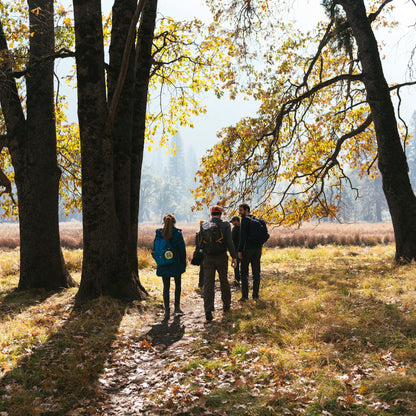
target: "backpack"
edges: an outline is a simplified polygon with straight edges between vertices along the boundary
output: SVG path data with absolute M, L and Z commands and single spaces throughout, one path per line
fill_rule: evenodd
M 165 240 L 161 235 L 157 233 L 154 241 L 154 245 L 152 255 L 156 262 L 157 266 L 163 266 L 171 264 L 175 262 L 174 254 L 169 240 Z
M 202 249 L 200 245 L 200 232 L 198 232 L 197 234 L 196 232 L 195 245 L 195 249 L 191 260 L 191 264 L 194 265 L 200 266 L 202 264 L 203 260 L 203 253 Z
M 270 238 L 265 221 L 259 218 L 254 217 L 249 217 L 250 220 L 249 227 L 248 239 L 256 244 L 263 244 Z
M 220 227 L 214 222 L 206 222 L 201 225 L 200 234 L 200 239 L 199 244 L 202 249 L 204 254 L 213 255 L 219 254 L 223 254 L 226 250 L 226 246 L 223 233 Z

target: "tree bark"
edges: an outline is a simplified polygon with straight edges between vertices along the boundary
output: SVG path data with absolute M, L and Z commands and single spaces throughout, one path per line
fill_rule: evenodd
M 147 0 L 143 10 L 142 18 L 138 33 L 138 44 L 136 48 L 136 79 L 134 95 L 134 100 L 132 136 L 131 177 L 130 184 L 131 188 L 130 213 L 130 241 L 128 250 L 131 267 L 138 273 L 137 243 L 138 243 L 138 229 L 140 198 L 140 191 L 145 135 L 147 103 L 148 89 L 150 77 L 150 72 L 152 64 L 152 49 L 157 12 L 158 0 Z
M 130 188 L 132 149 L 132 132 L 135 74 L 135 44 L 133 41 L 125 81 L 117 107 L 112 128 L 114 148 L 114 179 L 116 211 L 124 244 L 127 248 L 130 244 L 130 201 L 132 196 Z M 116 0 L 112 9 L 113 17 L 110 51 L 110 62 L 108 76 L 109 101 L 111 102 L 117 83 L 132 17 L 136 8 L 136 0 Z
M 136 46 L 132 51 L 126 78 L 114 121 L 113 131 L 114 143 L 114 171 L 116 210 L 124 242 L 126 244 L 131 272 L 136 276 L 139 287 L 143 292 L 147 293 L 141 284 L 139 277 L 137 252 L 138 234 L 138 222 L 140 198 L 140 186 L 145 136 L 145 127 L 148 89 L 152 59 L 152 50 L 157 9 L 157 0 L 147 0 L 144 5 L 138 33 Z M 119 0 L 114 3 L 113 12 L 113 26 L 110 51 L 110 65 L 108 78 L 109 92 L 109 99 L 111 99 L 116 86 L 124 49 L 131 20 L 136 8 L 136 1 L 128 0 Z
M 412 190 L 408 174 L 408 168 L 405 155 L 401 143 L 397 123 L 388 85 L 384 76 L 376 39 L 367 16 L 363 0 L 338 0 L 337 2 L 343 7 L 357 43 L 367 94 L 367 99 L 371 109 L 376 133 L 379 157 L 379 169 L 382 175 L 383 189 L 389 208 L 393 224 L 396 243 L 396 252 L 395 259 L 399 262 L 408 262 L 416 258 L 416 198 Z
M 60 245 L 59 231 L 58 196 L 60 172 L 57 165 L 53 75 L 54 61 L 39 60 L 54 53 L 54 30 L 53 1 L 28 0 L 29 10 L 37 9 L 37 13 L 30 13 L 30 30 L 32 34 L 30 38 L 29 71 L 26 78 L 27 98 L 27 121 L 25 119 L 14 79 L 2 75 L 0 98 L 8 132 L 8 146 L 12 157 L 19 204 L 20 250 L 20 278 L 18 288 L 23 290 L 35 288 L 54 289 L 76 285 L 66 268 Z M 7 50 L 7 45 L 2 30 L 0 36 L 1 50 Z
M 142 294 L 134 276 L 131 272 L 128 261 L 127 250 L 116 213 L 116 204 L 114 178 L 113 142 L 110 134 L 106 134 L 105 124 L 107 115 L 107 106 L 104 67 L 104 58 L 103 37 L 100 0 L 74 0 L 74 6 L 78 92 L 78 111 L 81 143 L 84 252 L 81 284 L 78 296 L 78 302 L 104 295 L 127 299 L 140 299 Z
M 54 289 L 76 285 L 66 269 L 60 246 L 58 204 L 60 172 L 57 163 L 55 115 L 54 100 L 54 61 L 41 59 L 54 53 L 54 24 L 53 1 L 28 0 L 29 10 L 39 10 L 31 13 L 29 18 L 31 35 L 30 40 L 29 72 L 26 78 L 27 98 L 27 139 L 24 145 L 25 161 L 21 169 L 16 170 L 16 182 L 19 200 L 20 254 L 21 255 L 19 289 L 42 288 Z
M 131 192 L 132 162 L 133 155 L 132 150 L 133 116 L 133 104 L 135 100 L 135 86 L 136 82 L 135 63 L 135 45 L 133 41 L 125 80 L 115 115 L 112 133 L 114 148 L 114 182 L 116 213 L 120 228 L 122 243 L 127 248 L 128 261 L 131 273 L 135 278 L 138 288 L 144 294 L 148 294 L 140 282 L 137 264 L 137 232 L 132 234 L 130 221 L 132 201 L 137 197 Z M 110 64 L 108 74 L 109 102 L 113 99 L 122 63 L 123 55 L 132 19 L 137 6 L 136 0 L 119 0 L 114 2 L 113 11 L 113 21 L 110 50 Z M 136 227 L 138 226 L 136 219 Z

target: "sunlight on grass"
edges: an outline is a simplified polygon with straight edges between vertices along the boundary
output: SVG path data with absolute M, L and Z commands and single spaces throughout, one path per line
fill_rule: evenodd
M 188 402 L 189 414 L 203 413 L 265 415 L 283 414 L 304 415 L 380 415 L 387 416 L 416 414 L 416 301 L 415 264 L 397 267 L 393 262 L 394 248 L 391 244 L 371 247 L 345 246 L 319 246 L 311 250 L 306 248 L 266 249 L 264 255 L 260 300 L 240 304 L 236 301 L 241 294 L 234 292 L 231 312 L 202 329 L 188 354 L 178 358 L 177 372 L 178 382 L 200 398 L 194 403 Z M 72 308 L 76 288 L 53 294 L 41 292 L 16 292 L 18 267 L 18 250 L 6 251 L 1 255 L 0 304 L 0 368 L 2 381 L 12 386 L 12 393 L 7 392 L 7 405 L 0 407 L 0 411 L 15 409 L 9 414 L 42 414 L 41 399 L 51 411 L 64 414 L 80 397 L 89 398 L 97 394 L 92 383 L 103 370 L 105 361 L 117 349 L 123 348 L 142 330 L 145 319 L 154 319 L 155 311 L 162 311 L 162 280 L 157 275 L 149 249 L 139 249 L 141 281 L 151 296 L 143 302 L 126 306 L 107 298 L 99 299 L 80 312 L 74 312 Z M 196 294 L 199 267 L 189 266 L 182 279 L 183 303 Z M 79 279 L 82 257 L 81 250 L 65 250 L 64 255 L 71 273 Z M 181 401 L 170 400 L 169 411 L 181 412 Z M 154 398 L 166 396 L 154 388 Z M 188 256 L 193 252 L 189 246 Z

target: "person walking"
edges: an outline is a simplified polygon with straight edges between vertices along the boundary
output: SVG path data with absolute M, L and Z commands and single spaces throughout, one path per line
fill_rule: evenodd
M 252 296 L 254 300 L 258 300 L 259 295 L 262 247 L 269 237 L 266 224 L 262 219 L 259 219 L 250 214 L 250 208 L 245 202 L 239 206 L 239 214 L 242 218 L 241 222 L 239 246 L 238 247 L 238 256 L 241 262 L 241 288 L 242 296 L 239 302 L 245 302 L 248 298 L 249 291 L 248 282 L 249 266 L 251 263 L 251 268 L 253 276 L 253 291 Z
M 231 301 L 231 293 L 227 275 L 228 271 L 228 260 L 227 249 L 232 258 L 232 267 L 236 267 L 236 254 L 232 240 L 230 224 L 222 220 L 221 217 L 223 212 L 222 208 L 218 206 L 211 207 L 211 220 L 202 224 L 200 232 L 200 244 L 204 254 L 203 266 L 204 280 L 203 292 L 205 316 L 208 322 L 213 320 L 213 316 L 215 295 L 215 273 L 218 271 L 220 283 L 221 294 L 224 312 L 230 311 Z
M 238 252 L 239 241 L 240 237 L 240 218 L 237 216 L 233 216 L 230 222 L 233 226 L 232 231 L 232 238 L 234 246 L 236 252 Z M 234 269 L 234 285 L 238 287 L 240 286 L 240 260 L 237 255 L 236 262 L 236 266 Z
M 186 251 L 184 239 L 181 230 L 175 227 L 176 221 L 174 214 L 166 214 L 163 219 L 163 228 L 157 229 L 153 246 L 153 252 L 152 254 L 156 261 L 157 265 L 156 275 L 163 278 L 163 288 L 164 318 L 166 321 L 170 316 L 170 287 L 171 277 L 173 277 L 175 282 L 175 288 L 174 311 L 175 315 L 184 315 L 180 307 L 181 285 L 181 275 L 186 271 Z
M 201 228 L 200 228 L 195 237 L 195 249 L 192 257 L 191 264 L 198 266 L 199 266 L 199 274 L 198 289 L 198 293 L 202 293 L 203 289 L 204 282 L 203 267 L 203 254 L 202 249 L 200 246 L 200 237 L 201 231 L 200 233 Z M 201 226 L 205 221 L 201 220 L 199 225 Z

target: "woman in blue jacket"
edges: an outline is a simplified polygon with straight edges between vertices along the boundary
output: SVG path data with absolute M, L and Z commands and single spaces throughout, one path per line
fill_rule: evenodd
M 166 214 L 163 219 L 163 228 L 156 230 L 155 243 L 157 239 L 163 239 L 169 243 L 173 256 L 174 261 L 172 263 L 163 265 L 158 265 L 156 274 L 163 278 L 163 299 L 165 312 L 164 316 L 167 320 L 170 316 L 170 285 L 171 277 L 173 277 L 175 281 L 175 290 L 174 313 L 177 315 L 183 315 L 183 312 L 180 308 L 181 284 L 181 275 L 185 272 L 186 266 L 186 252 L 184 239 L 181 230 L 175 227 L 176 221 L 174 214 Z

